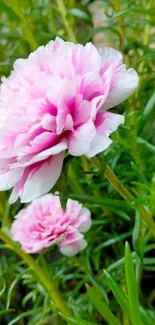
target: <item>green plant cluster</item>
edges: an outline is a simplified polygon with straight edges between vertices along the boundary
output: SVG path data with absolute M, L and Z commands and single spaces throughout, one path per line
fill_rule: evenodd
M 95 41 L 97 35 L 104 35 L 106 42 L 123 53 L 125 63 L 128 67 L 132 67 L 139 73 L 139 86 L 136 92 L 127 100 L 112 111 L 125 115 L 125 123 L 112 135 L 113 143 L 105 153 L 100 155 L 101 168 L 97 168 L 84 158 L 71 158 L 66 166 L 67 174 L 67 179 L 62 177 L 59 183 L 52 191 L 61 190 L 61 200 L 64 205 L 66 197 L 77 199 L 91 210 L 93 222 L 91 229 L 86 236 L 88 247 L 81 253 L 74 257 L 62 257 L 55 246 L 38 255 L 30 256 L 24 253 L 18 244 L 12 241 L 9 230 L 14 216 L 23 206 L 19 201 L 10 207 L 8 201 L 10 193 L 6 192 L 0 192 L 0 219 L 1 225 L 0 240 L 0 325 L 57 325 L 62 324 L 93 325 L 97 324 L 106 325 L 155 325 L 155 224 L 153 219 L 155 215 L 155 148 L 154 122 L 155 112 L 155 64 L 155 38 L 154 29 L 155 3 L 151 0 L 121 0 L 113 1 L 107 0 L 93 1 L 83 0 L 79 1 L 73 0 L 0 0 L 0 76 L 9 76 L 13 63 L 19 57 L 25 58 L 40 45 L 44 44 L 58 36 L 70 41 L 84 44 L 89 41 Z M 131 193 L 131 199 L 126 201 L 109 182 L 102 171 L 102 166 L 105 160 L 121 181 Z M 91 6 L 104 10 L 105 20 L 101 26 L 96 27 L 92 13 Z

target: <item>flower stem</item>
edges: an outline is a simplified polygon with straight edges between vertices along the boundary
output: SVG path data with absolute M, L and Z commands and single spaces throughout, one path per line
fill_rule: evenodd
M 96 155 L 95 157 L 91 158 L 90 157 L 90 161 L 94 167 L 102 171 L 105 177 L 112 185 L 115 189 L 125 200 L 129 202 L 133 202 L 135 199 L 135 198 L 125 187 L 120 181 L 111 169 L 109 165 L 107 164 L 105 160 L 104 159 L 103 165 L 100 160 Z M 143 219 L 146 223 L 153 234 L 155 237 L 155 223 L 150 214 L 148 213 L 143 205 L 140 205 L 139 208 L 141 215 Z M 130 206 L 134 209 L 134 205 Z
M 59 12 L 62 18 L 66 31 L 68 35 L 69 40 L 74 43 L 77 43 L 76 37 L 73 30 L 66 17 L 67 15 L 67 10 L 65 4 L 63 0 L 56 0 L 57 5 L 58 9 Z
M 25 38 L 26 40 L 29 44 L 32 51 L 34 51 L 38 46 L 38 44 L 34 36 L 30 26 L 27 20 L 27 18 L 22 11 L 21 8 L 19 0 L 12 0 L 14 1 L 9 0 L 9 4 L 16 15 L 20 18 L 23 31 L 24 35 L 25 33 Z
M 24 252 L 21 248 L 17 247 L 15 243 L 11 238 L 6 232 L 5 230 L 1 229 L 0 230 L 0 237 L 7 245 L 10 249 L 17 253 L 36 275 L 38 279 L 42 284 L 49 294 L 54 302 L 57 309 L 63 313 L 67 315 L 71 315 L 70 311 L 63 300 L 56 286 L 55 285 L 40 266 L 32 257 L 32 256 Z

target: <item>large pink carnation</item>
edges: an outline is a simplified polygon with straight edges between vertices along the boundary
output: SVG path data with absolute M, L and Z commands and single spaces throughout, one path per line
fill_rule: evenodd
M 109 147 L 112 141 L 109 136 L 124 120 L 123 116 L 107 112 L 106 110 L 116 105 L 127 98 L 135 89 L 138 83 L 137 73 L 132 69 L 126 71 L 126 67 L 122 63 L 122 57 L 121 53 L 111 48 L 105 48 L 98 50 L 90 43 L 85 46 L 69 43 L 58 38 L 45 46 L 41 46 L 26 59 L 18 59 L 14 64 L 14 69 L 8 79 L 3 78 L 1 87 L 0 102 L 0 190 L 6 190 L 14 187 L 11 197 L 10 202 L 14 202 L 19 196 L 22 202 L 28 202 L 46 193 L 53 187 L 61 173 L 65 151 L 68 150 L 71 155 L 92 157 Z
M 87 242 L 84 240 L 84 236 L 80 233 L 87 231 L 91 225 L 90 212 L 87 208 L 83 208 L 79 202 L 69 199 L 66 208 L 66 212 L 63 212 L 60 202 L 59 197 L 55 196 L 51 194 L 47 194 L 47 195 L 35 200 L 26 208 L 22 210 L 17 214 L 16 219 L 13 223 L 12 228 L 13 239 L 20 242 L 23 250 L 29 253 L 34 253 L 39 252 L 53 244 L 57 243 L 63 255 L 73 255 L 87 246 Z

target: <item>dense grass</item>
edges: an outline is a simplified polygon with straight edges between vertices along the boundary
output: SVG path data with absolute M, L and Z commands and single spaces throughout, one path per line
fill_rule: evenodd
M 155 7 L 152 1 L 141 0 L 133 1 L 92 1 L 91 5 L 87 0 L 79 1 L 69 0 L 65 2 L 66 8 L 63 1 L 33 0 L 1 0 L 0 5 L 1 28 L 0 35 L 0 75 L 9 76 L 14 60 L 20 57 L 26 57 L 41 44 L 45 44 L 58 35 L 66 40 L 77 41 L 84 44 L 88 41 L 96 41 L 97 35 L 104 35 L 104 42 L 122 51 L 126 65 L 135 68 L 139 74 L 140 80 L 138 89 L 130 98 L 112 111 L 125 114 L 125 125 L 112 135 L 114 142 L 106 152 L 100 156 L 101 162 L 105 159 L 123 184 L 127 187 L 134 197 L 131 203 L 126 202 L 101 174 L 102 170 L 95 169 L 88 160 L 75 158 L 70 160 L 68 175 L 62 195 L 64 201 L 66 196 L 77 199 L 90 209 L 92 213 L 93 223 L 91 230 L 87 233 L 88 247 L 80 254 L 73 258 L 67 258 L 60 255 L 54 246 L 44 254 L 36 255 L 30 263 L 17 245 L 11 241 L 9 231 L 10 223 L 16 213 L 23 206 L 18 202 L 10 207 L 8 203 L 9 193 L 0 193 L 0 216 L 2 228 L 0 235 L 2 240 L 0 246 L 1 251 L 0 260 L 0 324 L 5 325 L 17 324 L 21 325 L 62 324 L 66 322 L 70 324 L 89 325 L 91 321 L 95 324 L 126 325 L 153 325 L 155 321 L 155 248 L 153 224 L 152 218 L 155 213 L 155 178 L 153 174 L 155 163 L 154 130 L 155 126 L 154 119 L 155 94 L 154 89 L 154 53 L 155 39 L 153 22 Z M 51 298 L 52 293 L 46 279 L 55 282 L 72 314 L 69 319 L 67 309 L 62 311 L 66 316 L 59 314 Z M 94 26 L 91 13 L 93 5 L 99 7 L 99 11 L 105 9 L 105 19 L 100 27 Z M 38 263 L 41 273 L 36 274 L 33 270 L 32 263 Z M 147 212 L 146 218 L 141 209 L 142 204 Z M 59 189 L 58 183 L 53 192 Z M 41 278 L 44 273 L 45 281 Z

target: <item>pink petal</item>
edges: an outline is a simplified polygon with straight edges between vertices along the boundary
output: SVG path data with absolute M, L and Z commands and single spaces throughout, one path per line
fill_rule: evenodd
M 109 138 L 105 136 L 101 135 L 98 132 L 93 139 L 90 145 L 90 149 L 89 150 L 86 154 L 87 157 L 89 158 L 93 157 L 99 153 L 105 150 L 109 147 L 112 142 L 113 141 Z
M 84 100 L 76 107 L 75 108 L 73 112 L 74 124 L 74 126 L 77 126 L 78 124 L 85 123 L 91 118 L 92 114 L 93 106 L 89 101 Z
M 67 140 L 64 139 L 57 144 L 48 149 L 41 152 L 35 156 L 34 157 L 31 162 L 32 163 L 40 161 L 49 157 L 49 156 L 56 155 L 63 151 L 67 149 Z
M 100 111 L 99 111 L 96 118 L 95 123 L 96 128 L 98 133 L 107 137 L 118 128 L 119 125 L 124 123 L 124 116 L 122 115 L 117 114 L 108 112 Z
M 99 51 L 102 57 L 102 66 L 101 73 L 104 78 L 104 74 L 109 67 L 110 66 L 112 70 L 112 81 L 110 87 L 110 91 L 106 101 L 103 107 L 104 111 L 106 109 L 112 108 L 112 107 L 117 105 L 121 102 L 123 101 L 131 95 L 137 87 L 138 85 L 138 76 L 135 70 L 133 69 L 126 70 L 126 66 L 122 64 L 122 54 L 118 51 L 115 50 L 111 48 L 104 48 Z
M 64 156 L 64 152 L 62 152 L 54 156 L 48 161 L 42 164 L 42 165 L 39 169 L 37 168 L 29 175 L 27 180 L 26 181 L 22 192 L 20 196 L 21 198 L 21 202 L 30 202 L 36 198 L 43 195 L 49 191 L 55 184 L 60 175 L 62 168 Z
M 104 94 L 104 85 L 101 77 L 99 73 L 91 72 L 90 72 L 83 76 L 83 77 L 81 81 L 79 92 L 82 94 L 83 94 L 83 99 L 91 101 L 92 99 Z
M 31 159 L 30 155 L 26 156 L 28 157 L 23 157 L 26 158 L 16 163 L 13 163 L 12 166 L 13 168 L 18 167 L 23 167 L 30 166 L 30 165 L 41 161 L 46 159 L 51 156 L 56 155 L 63 151 L 67 149 L 67 141 L 66 139 L 62 139 L 58 144 L 54 145 L 50 148 L 46 150 L 41 151 L 40 153 L 35 155 L 33 154 Z
M 46 130 L 55 132 L 56 128 L 56 117 L 51 115 L 52 114 L 47 113 L 43 116 L 42 123 L 42 127 Z
M 129 70 L 124 72 L 124 76 L 120 76 L 122 77 L 122 79 L 118 80 L 115 86 L 110 92 L 106 102 L 105 103 L 103 107 L 103 109 L 107 109 L 112 108 L 112 107 L 117 105 L 126 99 L 134 92 L 138 85 L 138 76 L 135 70 L 133 69 L 129 69 Z
M 100 55 L 101 55 L 101 65 L 102 67 L 100 72 L 101 72 L 102 75 L 104 71 L 111 65 L 115 66 L 119 64 L 119 65 L 122 64 L 122 58 L 123 60 L 122 53 L 112 48 L 108 47 L 103 47 L 105 48 L 101 48 L 98 50 Z
M 34 149 L 42 150 L 48 146 L 53 144 L 57 139 L 58 137 L 59 136 L 54 133 L 52 133 L 47 131 L 46 131 L 38 135 L 31 141 L 30 140 L 30 144 L 33 145 L 31 146 L 36 148 Z
M 0 151 L 0 158 L 3 158 L 1 159 L 6 158 L 4 159 L 15 157 L 20 154 L 20 155 L 24 155 L 29 153 L 30 151 L 30 147 L 26 146 L 25 147 L 15 148 L 11 147 L 13 148 L 10 148 Z
M 64 79 L 61 83 L 61 90 L 58 97 L 58 110 L 56 119 L 56 123 L 57 127 L 56 130 L 57 134 L 59 134 L 63 131 L 68 129 L 72 129 L 73 128 L 73 124 L 72 117 L 70 114 L 72 114 L 72 111 L 75 104 L 76 88 L 76 82 L 74 81 Z M 68 114 L 70 117 L 70 122 L 68 127 L 67 125 L 67 120 Z
M 95 125 L 97 133 L 95 137 L 92 140 L 90 146 L 90 148 L 86 155 L 89 159 L 90 158 L 101 152 L 105 150 L 109 147 L 112 142 L 112 141 L 109 137 L 111 133 L 115 131 L 118 127 L 119 125 L 124 123 L 124 116 L 122 115 L 112 113 L 101 111 L 100 110 L 97 114 L 96 120 L 95 121 Z
M 93 123 L 91 122 L 88 123 L 83 125 L 77 128 L 76 131 L 69 136 L 69 153 L 74 156 L 79 156 L 87 154 L 90 148 L 90 144 L 95 135 L 96 131 Z
M 65 245 L 60 247 L 60 250 L 63 255 L 68 256 L 73 256 L 77 254 L 77 253 L 85 248 L 86 248 L 87 244 L 86 240 L 82 238 L 82 239 L 76 242 L 71 244 L 72 245 Z
M 91 226 L 92 222 L 91 219 L 91 215 L 90 211 L 86 208 L 82 208 L 78 218 L 79 220 L 79 224 L 78 228 L 80 232 L 84 232 L 88 231 Z
M 14 171 L 13 169 L 3 173 L 4 174 L 0 174 L 0 191 L 4 191 L 9 189 L 11 188 L 19 181 L 23 174 L 24 170 L 23 168 L 16 168 Z
M 93 44 L 88 42 L 84 48 L 81 44 L 77 44 L 73 49 L 72 61 L 75 68 L 76 74 L 83 74 L 93 70 L 99 72 L 101 65 L 101 58 L 97 50 Z

